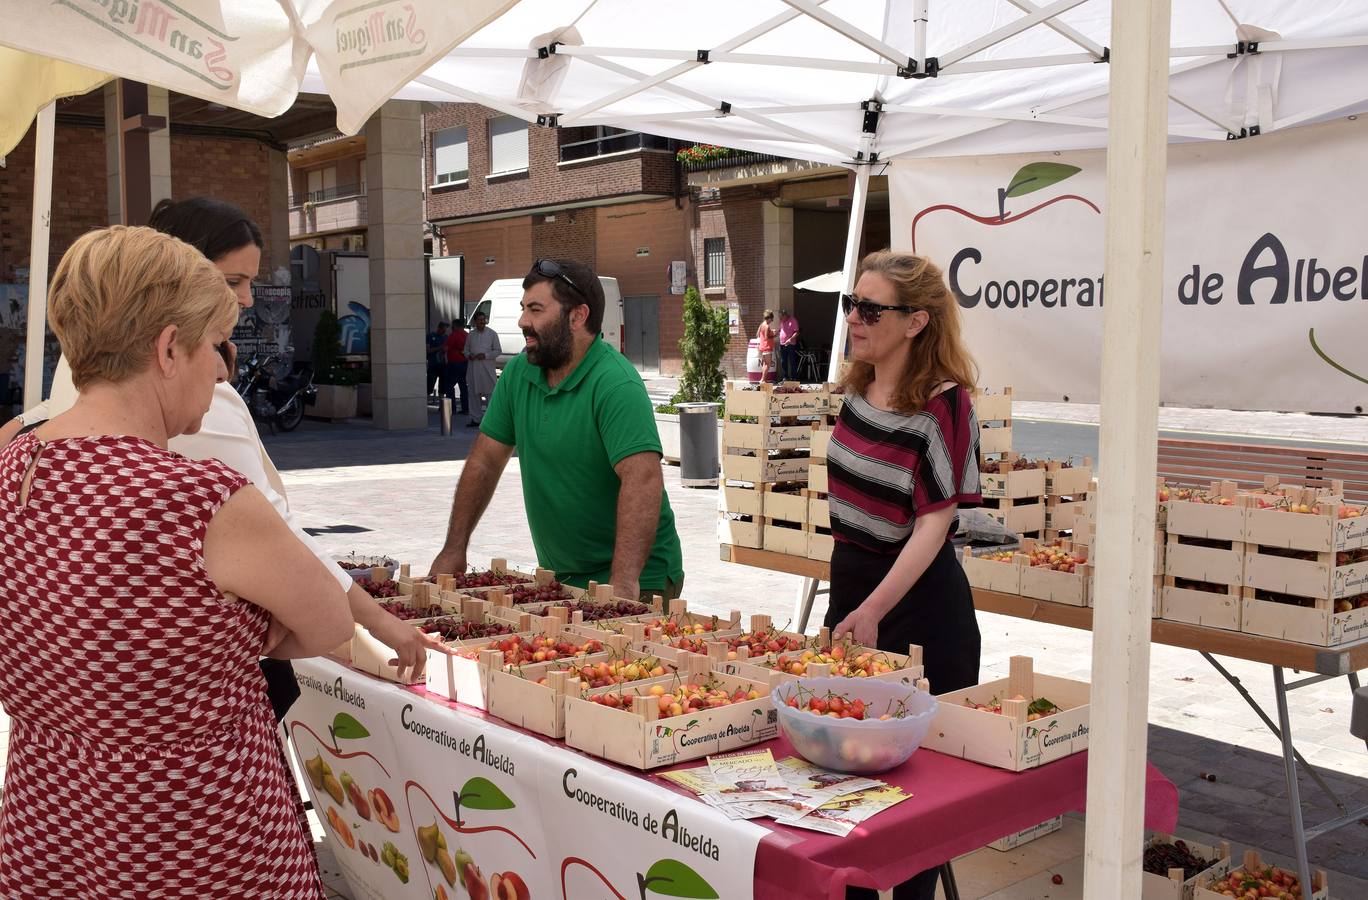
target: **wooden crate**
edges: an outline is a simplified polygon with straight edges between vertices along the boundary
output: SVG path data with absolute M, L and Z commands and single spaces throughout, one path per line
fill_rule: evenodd
M 1078 525 L 1086 523 L 1087 499 L 1083 496 L 1070 497 L 1046 496 L 1044 500 L 1045 504 L 1045 529 L 1056 531 L 1075 531 Z
M 1004 454 L 1010 452 L 1012 448 L 1010 423 L 996 426 L 986 426 L 980 423 L 979 450 L 981 454 Z
M 982 558 L 966 546 L 961 559 L 962 564 L 971 587 L 1003 593 L 1018 595 L 1021 593 L 1021 571 L 1024 565 L 1025 557 L 1018 554 L 1009 560 L 993 560 Z
M 764 518 L 759 516 L 741 517 L 724 515 L 718 518 L 718 539 L 720 544 L 756 549 L 762 549 Z
M 992 393 L 982 390 L 975 390 L 972 394 L 972 402 L 976 417 L 980 422 L 1000 420 L 1010 420 L 1012 411 L 1012 387 L 1005 387 L 1001 393 Z
M 796 525 L 766 518 L 763 530 L 763 550 L 794 556 L 807 557 L 808 534 L 801 525 Z
M 738 382 L 728 383 L 725 400 L 727 418 L 742 416 L 758 418 L 812 416 L 824 415 L 828 408 L 828 395 L 825 388 L 784 392 L 776 390 L 776 386 L 766 383 L 743 389 Z M 801 386 L 792 382 L 786 382 L 779 386 L 785 391 Z
M 753 483 L 804 482 L 808 480 L 809 459 L 805 456 L 789 457 L 771 457 L 764 455 L 744 455 L 732 453 L 725 453 L 722 458 L 722 467 L 724 476 L 727 480 Z
M 1213 482 L 1210 490 L 1201 495 L 1216 502 L 1203 502 L 1199 499 L 1181 499 L 1175 493 L 1166 501 L 1167 515 L 1165 528 L 1168 532 L 1202 538 L 1243 542 L 1247 540 L 1245 531 L 1246 511 L 1240 500 L 1234 481 Z
M 1043 822 L 989 843 L 986 847 L 1004 852 L 1011 850 L 1037 839 L 1060 830 L 1062 826 L 1063 816 L 1056 816 Z
M 813 424 L 811 434 L 809 448 L 810 458 L 815 462 L 825 463 L 833 429 L 827 427 L 823 424 Z
M 719 505 L 721 511 L 755 517 L 764 516 L 763 506 L 764 492 L 761 487 L 722 485 L 719 489 Z
M 1228 867 L 1224 873 L 1206 875 L 1198 878 L 1192 894 L 1193 900 L 1225 900 L 1227 895 L 1220 893 L 1218 888 L 1213 890 L 1213 882 L 1228 875 L 1230 871 Z M 1329 900 L 1327 873 L 1323 870 L 1317 869 L 1312 872 L 1312 890 L 1308 893 L 1303 885 L 1300 897 L 1304 900 Z M 1268 866 L 1261 860 L 1257 850 L 1245 850 L 1243 865 L 1234 871 L 1260 872 Z M 1297 874 L 1277 867 L 1272 868 L 1297 878 Z
M 1243 556 L 1245 586 L 1311 598 L 1344 599 L 1368 593 L 1368 548 L 1336 552 L 1304 550 L 1293 550 L 1248 543 Z
M 601 620 L 597 622 L 585 622 L 569 626 L 572 631 L 589 636 L 606 634 L 622 634 L 628 638 L 628 646 L 635 650 L 643 649 L 648 642 L 648 634 L 664 634 L 666 629 L 683 634 L 686 629 L 694 633 L 707 634 L 735 633 L 740 630 L 741 612 L 732 609 L 728 617 L 699 613 L 688 612 L 684 598 L 675 598 L 669 602 L 669 613 L 660 612 L 628 618 Z
M 1241 631 L 1243 606 L 1241 599 L 1241 587 L 1233 584 L 1211 584 L 1222 589 L 1220 592 L 1192 586 L 1187 579 L 1179 579 L 1174 576 L 1164 576 L 1161 593 L 1159 617 L 1164 620 L 1234 631 Z
M 844 399 L 844 390 L 840 385 L 828 382 L 826 388 L 828 403 L 826 414 L 826 420 L 828 424 L 833 425 L 840 415 L 843 407 Z M 848 364 L 843 363 L 843 367 Z
M 1368 638 L 1368 607 L 1356 608 L 1343 612 L 1335 612 L 1335 600 L 1302 598 L 1284 595 L 1287 600 L 1308 603 L 1308 606 L 1260 598 L 1255 588 L 1245 587 L 1242 591 L 1240 630 L 1246 633 L 1320 646 L 1337 646 Z
M 807 524 L 809 503 L 805 490 L 779 491 L 771 485 L 765 485 L 763 506 L 766 525 L 778 521 L 800 525 Z
M 1016 454 L 1009 453 L 1003 461 L 991 463 L 980 470 L 980 483 L 981 495 L 985 498 L 1011 499 L 1036 498 L 1044 496 L 1046 472 L 1043 468 L 1030 468 L 1014 469 L 1013 467 L 1018 458 Z
M 1075 680 L 1033 673 L 1031 657 L 1013 656 L 1010 677 L 939 695 L 938 713 L 921 746 L 949 755 L 1013 771 L 1023 771 L 1087 749 L 1089 724 L 1090 684 Z M 1059 706 L 1060 712 L 1028 722 L 1028 707 L 1032 698 L 1044 698 Z M 986 705 L 995 698 L 1001 701 L 1003 713 L 995 714 L 964 705 L 966 701 Z M 1027 698 L 1020 701 L 1005 699 L 1018 695 Z
M 1049 496 L 1062 497 L 1073 497 L 1086 494 L 1092 490 L 1093 480 L 1092 459 L 1086 457 L 1081 465 L 1065 465 L 1062 461 L 1052 460 L 1045 461 L 1045 494 Z
M 1020 555 L 1022 559 L 1020 578 L 1020 595 L 1027 597 L 1066 605 L 1085 607 L 1091 605 L 1092 567 L 1086 563 L 1088 548 L 1074 545 L 1067 541 L 1061 542 L 1057 548 L 1076 556 L 1081 556 L 1084 562 L 1076 566 L 1073 573 L 1030 564 L 1030 559 L 1037 546 L 1033 540 L 1025 540 L 1021 542 Z
M 649 686 L 627 685 L 621 693 L 632 697 L 632 709 L 617 709 L 571 695 L 565 699 L 565 741 L 568 746 L 617 763 L 645 770 L 695 759 L 772 739 L 778 735 L 777 715 L 770 698 L 769 683 L 714 673 L 706 676 L 706 682 L 731 691 L 755 691 L 756 699 L 664 718 L 660 717 L 657 699 L 649 694 Z M 708 666 L 706 657 L 698 657 L 704 667 Z
M 1091 558 L 1095 540 L 1096 527 L 1094 523 L 1080 520 L 1076 522 L 1071 535 L 1071 540 L 1075 546 L 1086 548 Z M 1154 533 L 1154 564 L 1152 568 L 1152 574 L 1157 577 L 1165 574 L 1166 543 L 1167 535 L 1162 529 L 1157 529 Z
M 1246 545 L 1239 541 L 1203 538 L 1170 532 L 1166 536 L 1164 559 L 1164 575 L 1198 581 L 1240 586 L 1244 585 L 1245 551 Z
M 1170 869 L 1167 877 L 1148 872 L 1142 872 L 1142 891 L 1141 900 L 1193 900 L 1196 884 L 1223 877 L 1231 870 L 1230 843 L 1223 841 L 1215 847 L 1184 839 L 1185 844 L 1192 853 L 1213 862 L 1211 866 L 1187 879 L 1182 867 Z M 1146 849 L 1157 844 L 1175 842 L 1174 836 L 1157 831 L 1145 844 Z
M 762 450 L 806 449 L 810 444 L 813 432 L 810 424 L 780 425 L 766 418 L 754 423 L 727 420 L 723 427 L 723 447 L 730 448 Z
M 819 528 L 810 524 L 806 529 L 807 537 L 806 558 L 827 562 L 830 561 L 834 551 L 835 542 L 829 528 Z
M 823 627 L 807 651 L 801 651 L 730 658 L 723 643 L 710 646 L 709 658 L 714 671 L 760 680 L 776 685 L 803 678 L 829 677 L 837 664 L 807 660 L 800 672 L 787 671 L 783 665 L 798 663 L 802 655 L 808 651 L 829 656 L 835 647 L 840 647 L 844 658 L 851 658 L 866 653 L 874 655 L 891 667 L 889 671 L 867 676 L 849 676 L 916 686 L 923 690 L 930 690 L 924 678 L 923 647 L 914 644 L 909 645 L 907 655 L 861 646 L 845 640 L 833 643 L 829 629 Z
M 812 463 L 807 470 L 807 481 L 808 489 L 825 494 L 829 491 L 828 472 L 828 467 L 824 464 Z
M 1345 552 L 1368 546 L 1368 516 L 1362 515 L 1362 508 L 1342 501 L 1340 495 L 1303 489 L 1300 496 L 1293 489 L 1279 488 L 1277 493 L 1252 494 L 1247 512 L 1246 542 L 1272 547 L 1330 553 Z M 1258 503 L 1271 501 L 1302 502 L 1309 506 L 1319 505 L 1326 511 L 1320 514 L 1292 512 L 1271 508 L 1261 508 Z M 1338 518 L 1340 507 L 1360 513 L 1350 518 Z
M 805 492 L 809 501 L 808 523 L 813 526 L 821 528 L 830 528 L 830 520 L 829 501 L 827 495 L 821 492 L 809 489 Z
M 595 654 L 570 661 L 561 660 L 522 667 L 518 669 L 501 667 L 492 658 L 486 664 L 489 675 L 486 695 L 487 711 L 509 723 L 554 738 L 565 737 L 565 697 L 570 694 L 578 696 L 615 689 L 617 685 L 587 689 L 573 673 L 571 668 L 624 658 L 630 661 L 656 662 L 666 673 L 661 676 L 626 682 L 635 685 L 668 684 L 677 680 L 679 671 L 675 663 L 631 650 L 621 649 L 610 653 Z M 617 635 L 625 648 L 626 638 Z M 547 683 L 537 683 L 544 677 Z
M 1013 500 L 985 498 L 981 510 L 1004 524 L 1006 528 L 1020 535 L 1037 533 L 1043 531 L 1045 524 L 1045 507 L 1042 499 Z

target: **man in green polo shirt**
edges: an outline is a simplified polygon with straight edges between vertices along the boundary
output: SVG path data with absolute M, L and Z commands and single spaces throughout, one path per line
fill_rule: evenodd
M 599 337 L 605 302 L 601 283 L 589 267 L 573 261 L 538 259 L 523 281 L 521 326 L 527 351 L 508 363 L 496 385 L 456 490 L 446 540 L 430 571 L 441 574 L 465 571 L 468 542 L 515 448 L 519 455 L 526 515 L 540 566 L 554 570 L 561 581 L 582 588 L 590 580 L 612 584 L 620 598 L 656 593 L 677 597 L 683 582 L 682 553 L 661 471 L 662 450 L 649 398 L 640 376 L 628 361 Z

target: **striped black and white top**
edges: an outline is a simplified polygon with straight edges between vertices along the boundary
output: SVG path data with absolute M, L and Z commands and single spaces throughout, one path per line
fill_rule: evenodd
M 859 395 L 847 394 L 828 451 L 830 514 L 834 538 L 875 552 L 897 553 L 912 533 L 915 517 L 952 505 L 965 509 L 982 503 L 978 465 L 978 426 L 968 391 L 958 385 L 931 398 L 923 410 L 911 416 L 877 408 Z

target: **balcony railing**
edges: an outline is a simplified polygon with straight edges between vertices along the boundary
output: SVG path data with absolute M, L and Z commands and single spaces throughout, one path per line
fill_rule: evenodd
M 309 201 L 289 209 L 290 227 L 290 236 L 294 238 L 313 233 L 365 228 L 368 220 L 368 202 L 364 193 L 355 193 L 350 196 L 336 197 L 321 202 Z
M 788 158 L 774 155 L 741 151 L 734 151 L 730 154 L 722 157 L 698 161 L 681 160 L 681 164 L 685 171 L 693 172 L 714 170 L 773 162 L 784 161 Z
M 559 149 L 560 162 L 573 162 L 611 154 L 636 150 L 659 150 L 674 151 L 679 142 L 673 139 L 637 132 L 626 132 L 596 137 L 591 139 L 562 144 Z
M 367 192 L 365 182 L 360 184 L 342 185 L 306 192 L 301 202 L 317 203 L 363 195 Z

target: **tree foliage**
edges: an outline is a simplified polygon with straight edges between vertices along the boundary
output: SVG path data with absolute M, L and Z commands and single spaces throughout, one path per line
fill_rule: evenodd
M 315 381 L 320 384 L 333 384 L 340 356 L 341 329 L 338 317 L 333 311 L 326 309 L 320 314 L 314 333 L 312 347 L 312 361 L 315 374 Z
M 688 286 L 683 299 L 684 336 L 679 342 L 682 358 L 682 370 L 679 389 L 674 398 L 674 403 L 693 402 L 718 402 L 723 399 L 724 377 L 719 365 L 730 343 L 728 311 L 725 307 L 715 307 L 703 299 L 695 286 Z

